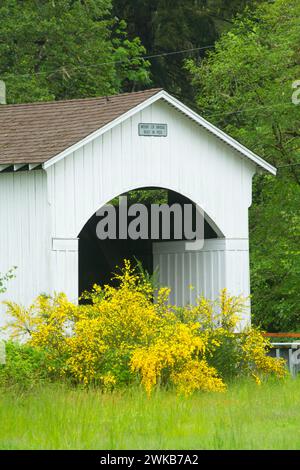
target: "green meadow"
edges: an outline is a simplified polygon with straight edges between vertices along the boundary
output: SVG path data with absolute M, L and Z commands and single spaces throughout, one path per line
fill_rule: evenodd
M 0 407 L 0 449 L 300 449 L 300 379 L 288 379 L 282 382 L 271 381 L 260 386 L 248 381 L 241 382 L 231 385 L 226 393 L 198 393 L 189 398 L 178 397 L 173 391 L 157 390 L 149 399 L 141 389 L 135 388 L 109 393 L 103 393 L 97 390 L 72 389 L 66 386 L 54 384 L 36 388 L 28 392 L 1 390 Z

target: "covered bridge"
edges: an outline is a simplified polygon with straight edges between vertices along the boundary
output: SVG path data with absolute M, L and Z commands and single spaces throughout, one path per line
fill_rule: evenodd
M 192 201 L 204 210 L 206 229 L 204 246 L 186 240 L 155 242 L 147 245 L 147 255 L 154 267 L 159 266 L 160 282 L 173 288 L 172 300 L 179 305 L 194 301 L 194 296 L 201 293 L 213 299 L 221 288 L 226 287 L 231 294 L 249 294 L 248 209 L 251 204 L 252 176 L 259 170 L 276 174 L 275 168 L 161 89 L 152 89 L 145 91 L 98 98 L 16 105 L 0 105 L 0 272 L 4 272 L 17 265 L 16 278 L 9 283 L 7 292 L 2 297 L 27 305 L 40 293 L 65 292 L 71 300 L 76 301 L 87 274 L 97 283 L 103 273 L 95 273 L 95 261 L 99 260 L 98 266 L 109 266 L 106 248 L 95 242 L 88 228 L 97 210 L 117 196 L 138 188 L 165 188 L 170 194 Z M 126 257 L 126 244 L 124 244 L 119 256 Z M 4 321 L 4 310 L 1 306 L 0 323 Z M 99 261 L 106 255 L 106 264 Z M 114 260 L 113 250 L 110 246 L 109 251 Z M 192 292 L 188 285 L 192 285 L 196 288 Z

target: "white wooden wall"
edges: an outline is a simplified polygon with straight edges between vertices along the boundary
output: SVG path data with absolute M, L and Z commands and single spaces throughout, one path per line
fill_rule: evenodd
M 226 287 L 231 295 L 242 295 L 248 299 L 250 292 L 249 265 L 249 247 L 247 239 L 210 239 L 205 241 L 203 247 L 201 242 L 161 242 L 153 244 L 153 250 L 154 268 L 158 270 L 160 285 L 171 287 L 170 302 L 179 306 L 194 304 L 197 297 L 202 296 L 212 300 L 216 300 L 221 290 Z M 249 300 L 240 325 L 245 326 L 250 320 Z
M 191 249 L 191 242 L 187 243 L 183 241 L 175 242 L 161 242 L 153 244 L 154 268 L 158 270 L 160 284 L 171 288 L 170 302 L 175 304 L 181 306 L 194 302 L 196 297 L 203 295 L 210 299 L 216 298 L 220 290 L 225 284 L 225 260 L 223 242 L 221 247 L 218 238 L 210 240 L 206 240 L 203 248 L 197 249 Z M 193 289 L 189 288 L 193 285 Z
M 13 266 L 17 266 L 16 277 L 7 284 L 9 290 L 4 294 L 0 295 L 0 300 L 9 299 L 24 305 L 29 304 L 35 296 L 42 292 L 49 292 L 50 280 L 48 271 L 50 252 L 50 236 L 47 197 L 47 181 L 46 174 L 43 170 L 27 172 L 5 173 L 0 174 L 0 272 L 5 273 Z M 0 325 L 4 323 L 5 317 L 5 307 L 0 303 Z
M 78 293 L 78 235 L 89 218 L 103 205 L 119 194 L 141 187 L 162 187 L 181 193 L 199 205 L 205 212 L 211 224 L 218 234 L 229 240 L 248 240 L 248 208 L 251 203 L 251 185 L 256 166 L 237 152 L 161 99 L 145 109 L 43 171 L 0 174 L 0 194 L 1 198 L 0 213 L 1 230 L 0 239 L 0 271 L 4 271 L 14 264 L 19 266 L 16 280 L 12 282 L 7 297 L 26 304 L 41 292 L 65 291 L 71 300 L 76 300 Z M 218 283 L 222 284 L 222 273 L 217 268 L 221 263 L 220 255 L 212 253 L 196 255 L 212 271 L 206 276 L 207 292 L 213 292 Z M 236 254 L 224 253 L 228 261 L 224 276 L 227 284 L 229 277 L 236 280 L 230 284 L 234 287 L 243 285 L 242 277 L 249 278 L 247 261 L 240 271 L 233 269 L 241 255 L 237 250 Z M 168 136 L 159 138 L 138 136 L 138 126 L 140 122 L 168 123 Z M 210 276 L 213 276 L 213 284 L 208 288 Z M 198 270 L 202 266 L 199 260 Z
M 152 186 L 162 187 L 176 191 L 188 197 L 200 206 L 220 232 L 230 238 L 248 238 L 248 208 L 251 204 L 251 182 L 256 166 L 230 147 L 165 102 L 158 101 L 83 147 L 47 169 L 49 181 L 49 200 L 51 204 L 52 224 L 52 236 L 59 238 L 76 238 L 87 221 L 102 206 L 117 195 L 138 187 Z M 168 124 L 168 137 L 138 137 L 138 122 L 155 122 Z

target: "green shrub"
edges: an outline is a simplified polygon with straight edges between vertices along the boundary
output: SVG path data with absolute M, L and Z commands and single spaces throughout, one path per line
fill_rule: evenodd
M 21 375 L 27 363 L 29 370 L 29 382 L 35 377 L 36 365 L 52 376 L 77 384 L 94 385 L 109 389 L 140 381 L 149 395 L 156 385 L 175 386 L 179 392 L 188 395 L 197 390 L 212 391 L 225 391 L 226 381 L 238 375 L 251 375 L 258 384 L 266 375 L 285 376 L 284 361 L 265 356 L 269 343 L 258 330 L 249 327 L 237 334 L 235 332 L 245 306 L 243 297 L 230 296 L 224 288 L 215 302 L 199 297 L 196 304 L 180 308 L 168 304 L 169 288 L 160 288 L 153 303 L 153 285 L 150 279 L 132 267 L 125 260 L 125 268 L 114 278 L 120 282 L 118 287 L 107 286 L 103 288 L 96 286 L 86 297 L 91 303 L 77 306 L 67 300 L 65 294 L 58 294 L 52 298 L 40 296 L 33 305 L 26 309 L 14 303 L 6 302 L 12 322 L 10 326 L 15 336 L 25 335 L 28 339 L 28 344 L 45 355 L 37 356 L 37 360 L 28 352 L 25 356 L 25 364 L 20 366 Z M 27 373 L 18 380 L 26 382 Z
M 237 337 L 232 335 L 228 336 L 224 335 L 219 341 L 219 346 L 214 350 L 212 355 L 208 357 L 208 363 L 217 370 L 220 376 L 224 381 L 231 380 L 239 375 L 241 375 L 243 372 L 241 365 L 242 357 L 242 353 Z
M 11 388 L 15 387 L 23 389 L 27 389 L 32 387 L 42 380 L 45 380 L 47 373 L 47 368 L 45 362 L 45 354 L 41 351 L 26 344 L 20 344 L 9 340 L 6 344 L 6 360 L 5 364 L 0 364 L 0 387 L 7 387 Z

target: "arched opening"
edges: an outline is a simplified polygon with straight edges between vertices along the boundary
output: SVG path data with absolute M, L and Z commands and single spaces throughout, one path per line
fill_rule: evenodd
M 122 239 L 119 235 L 119 201 L 118 197 L 109 202 L 114 206 L 116 213 L 116 239 L 99 239 L 97 235 L 97 225 L 99 222 L 99 215 L 94 214 L 83 227 L 79 235 L 79 295 L 86 290 L 90 290 L 94 284 L 103 285 L 111 281 L 112 276 L 115 271 L 116 266 L 121 266 L 124 259 L 128 259 L 135 263 L 137 259 L 142 264 L 143 268 L 151 274 L 153 271 L 153 243 L 166 240 L 163 240 L 160 226 L 159 238 L 152 239 L 150 235 L 148 239 Z M 167 204 L 170 206 L 174 204 L 178 204 L 183 208 L 185 204 L 191 204 L 196 211 L 196 204 L 185 196 L 174 191 L 162 188 L 151 188 L 147 187 L 130 191 L 122 195 L 127 197 L 128 204 L 128 208 L 135 203 L 142 203 L 148 208 L 149 220 L 148 218 L 149 235 L 151 232 L 150 208 L 151 204 Z M 210 239 L 219 238 L 213 226 L 205 215 L 204 224 L 204 239 Z M 168 241 L 185 241 L 184 230 L 181 238 L 175 237 L 174 217 L 171 213 L 170 224 L 170 237 Z M 128 226 L 134 217 L 128 215 Z

